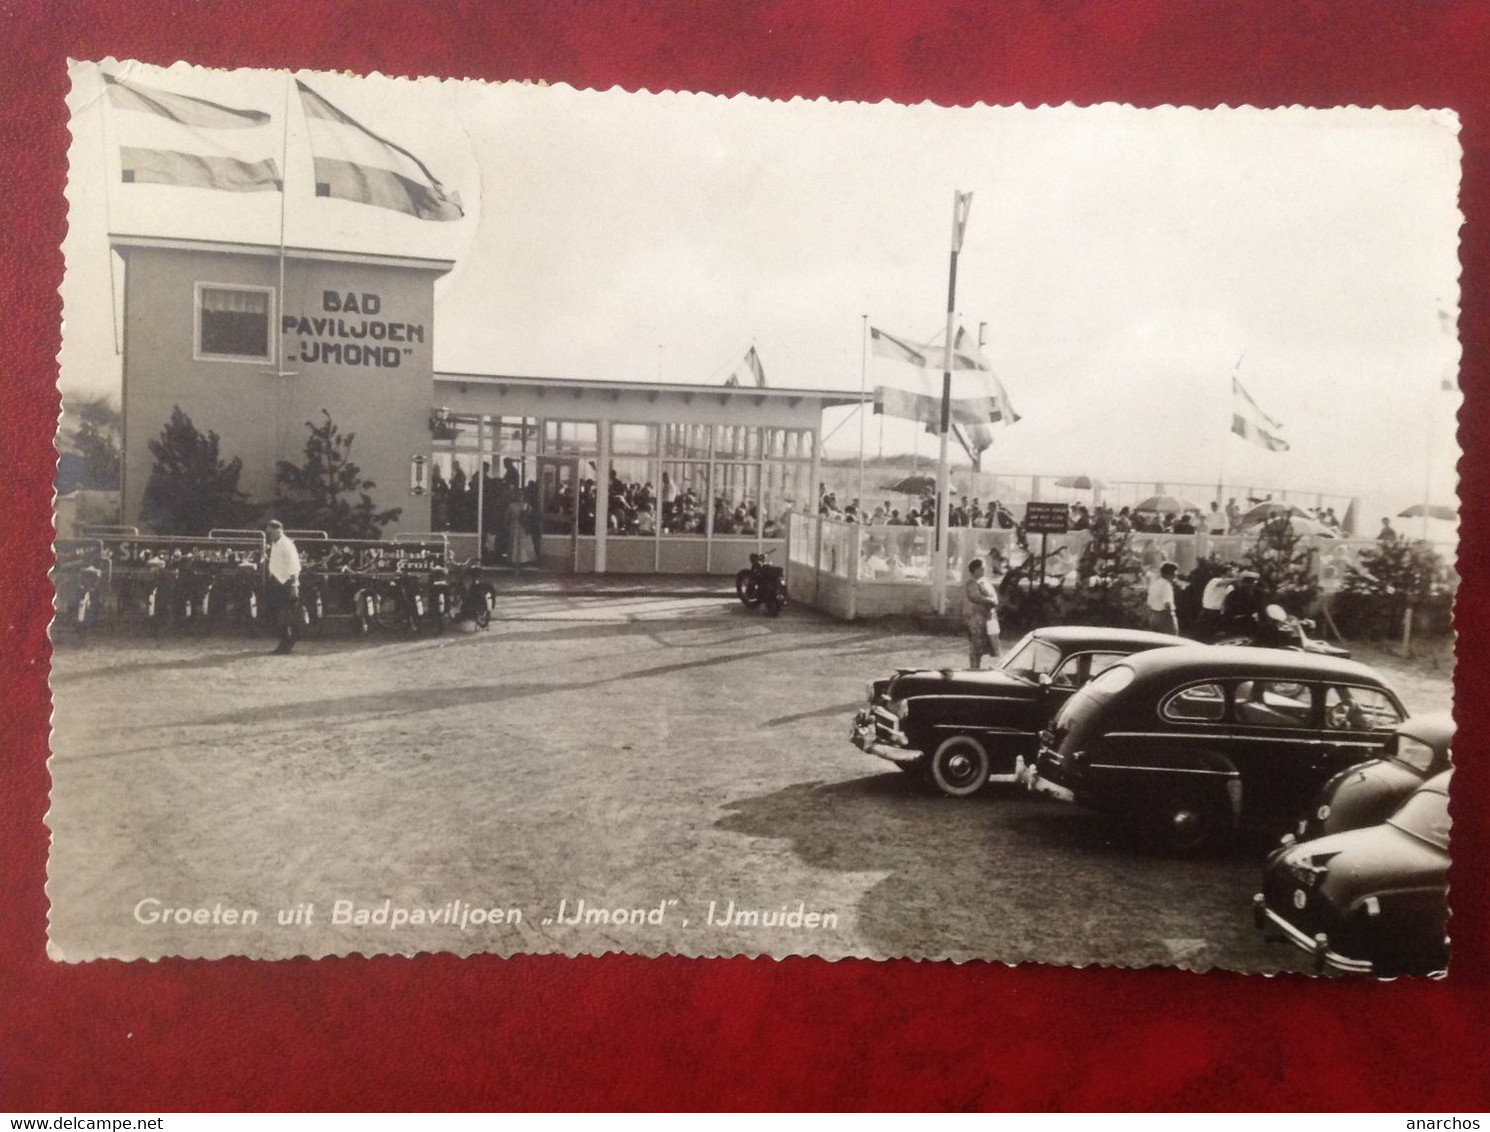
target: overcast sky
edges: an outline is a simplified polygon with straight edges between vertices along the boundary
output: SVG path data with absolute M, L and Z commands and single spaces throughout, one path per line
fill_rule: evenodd
M 289 244 L 456 257 L 459 266 L 436 290 L 437 369 L 643 380 L 720 382 L 753 342 L 772 385 L 857 389 L 864 322 L 923 341 L 942 328 L 953 190 L 975 194 L 959 269 L 958 311 L 971 332 L 988 322 L 987 352 L 1024 420 L 998 431 L 988 470 L 1215 482 L 1215 477 L 1409 499 L 1452 501 L 1456 394 L 1440 390 L 1457 372 L 1459 144 L 1453 115 L 1433 112 L 1083 108 L 956 109 L 597 92 L 548 87 L 301 75 L 342 110 L 413 151 L 465 200 L 467 219 L 447 225 L 312 195 L 300 107 L 289 106 L 287 232 Z M 278 242 L 279 196 L 118 184 L 113 128 L 103 121 L 97 65 L 75 64 L 62 384 L 65 391 L 117 391 L 106 231 Z M 137 81 L 285 118 L 285 74 L 129 67 Z M 1284 428 L 1291 452 L 1267 453 L 1228 435 L 1232 372 Z M 887 450 L 908 450 L 915 428 L 896 422 L 886 428 Z M 857 451 L 856 422 L 834 435 L 829 451 Z M 871 359 L 869 383 L 895 376 L 892 363 Z

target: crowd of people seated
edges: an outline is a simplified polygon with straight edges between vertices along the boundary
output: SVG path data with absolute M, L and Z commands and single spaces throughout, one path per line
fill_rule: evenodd
M 1245 520 L 1246 511 L 1233 496 L 1224 507 L 1212 501 L 1208 514 L 1192 510 L 1163 512 L 1102 505 L 1070 504 L 1070 530 L 1087 530 L 1103 520 L 1117 532 L 1226 535 L 1242 533 L 1256 524 Z M 837 495 L 824 484 L 819 489 L 819 515 L 840 521 L 877 526 L 935 526 L 936 504 L 934 495 L 906 501 L 898 506 L 889 498 L 870 510 L 856 498 L 840 505 Z M 949 507 L 948 526 L 993 529 L 1017 529 L 1021 524 L 1011 509 L 996 499 L 986 504 L 977 497 L 953 500 Z M 1339 536 L 1344 532 L 1333 507 L 1303 509 L 1307 516 Z M 1247 507 L 1270 500 L 1250 499 Z
M 723 495 L 712 498 L 712 517 L 706 512 L 704 500 L 692 485 L 676 488 L 666 470 L 662 475 L 661 492 L 650 482 L 625 482 L 612 469 L 609 480 L 607 515 L 608 532 L 613 535 L 648 537 L 656 534 L 704 536 L 711 528 L 715 537 L 759 537 L 775 539 L 786 537 L 783 517 L 762 516 L 759 502 L 748 499 L 733 503 Z M 584 530 L 586 514 L 582 504 L 581 533 L 593 533 L 594 511 L 593 502 L 589 508 L 589 532 Z M 586 480 L 583 488 L 593 500 L 594 481 Z
M 496 558 L 507 556 L 508 532 L 515 518 L 529 528 L 535 541 L 541 532 L 539 487 L 534 479 L 524 484 L 516 461 L 508 458 L 501 477 L 484 468 L 485 483 L 479 489 L 476 475 L 468 476 L 457 460 L 448 479 L 436 465 L 431 478 L 431 513 L 433 530 L 475 532 L 478 507 L 482 514 L 482 529 L 497 540 Z M 704 500 L 693 486 L 674 487 L 668 472 L 663 472 L 660 492 L 652 482 L 626 482 L 611 470 L 607 494 L 607 530 L 610 535 L 644 537 L 663 535 L 704 536 L 710 528 Z M 749 498 L 733 504 L 722 495 L 712 501 L 712 529 L 715 536 L 761 537 L 772 539 L 785 538 L 785 516 L 762 516 L 759 504 Z M 575 484 L 562 482 L 550 499 L 542 501 L 542 511 L 561 520 L 576 519 L 578 534 L 592 537 L 596 532 L 598 500 L 596 479 L 586 477 Z

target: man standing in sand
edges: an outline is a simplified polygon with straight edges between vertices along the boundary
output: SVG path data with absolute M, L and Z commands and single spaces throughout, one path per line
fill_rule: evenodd
M 265 597 L 266 612 L 276 620 L 279 630 L 279 643 L 271 655 L 287 655 L 292 651 L 295 639 L 296 621 L 299 614 L 299 577 L 301 570 L 300 558 L 293 541 L 284 534 L 282 523 L 278 519 L 268 521 L 266 533 L 269 544 L 267 568 L 268 573 Z

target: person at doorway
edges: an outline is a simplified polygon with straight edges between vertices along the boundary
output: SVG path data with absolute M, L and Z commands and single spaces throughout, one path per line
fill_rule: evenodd
M 1174 584 L 1177 568 L 1173 562 L 1164 562 L 1150 584 L 1147 597 L 1150 627 L 1153 631 L 1178 635 L 1178 628 Z
M 979 670 L 984 654 L 997 659 L 1001 653 L 999 638 L 1000 628 L 998 617 L 999 598 L 996 587 L 985 577 L 984 563 L 980 558 L 969 562 L 967 580 L 964 585 L 965 616 L 969 639 L 969 667 Z
M 509 551 L 509 563 L 519 569 L 533 562 L 536 558 L 534 543 L 528 528 L 527 501 L 522 493 L 513 493 L 508 497 L 506 523 L 506 534 Z
M 299 579 L 301 564 L 297 549 L 291 539 L 284 534 L 282 522 L 273 518 L 266 524 L 266 536 L 269 544 L 265 598 L 266 611 L 274 620 L 279 630 L 279 643 L 271 655 L 288 655 L 294 647 L 299 610 Z

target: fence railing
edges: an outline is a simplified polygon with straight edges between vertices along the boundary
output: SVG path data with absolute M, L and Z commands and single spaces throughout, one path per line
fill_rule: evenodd
M 837 613 L 871 607 L 877 612 L 893 612 L 897 593 L 907 613 L 925 608 L 930 597 L 935 529 L 923 526 L 865 526 L 816 516 L 794 515 L 790 524 L 787 556 L 793 590 L 805 600 L 827 596 L 824 606 Z M 953 527 L 946 532 L 947 583 L 951 598 L 964 579 L 968 562 L 983 560 L 988 576 L 997 582 L 1016 568 L 1038 579 L 1040 536 L 1028 536 L 1029 549 L 1020 546 L 1015 530 Z M 1256 541 L 1255 536 L 1132 532 L 1129 546 L 1147 572 L 1156 571 L 1164 562 L 1173 562 L 1182 576 L 1206 558 L 1241 563 Z M 1339 591 L 1351 567 L 1359 568 L 1361 552 L 1377 547 L 1376 540 L 1308 536 L 1300 539 L 1299 549 L 1313 549 L 1320 590 L 1327 594 Z M 1047 584 L 1072 586 L 1078 581 L 1078 564 L 1091 536 L 1088 530 L 1047 536 L 1044 573 Z M 1454 584 L 1452 547 L 1440 546 L 1448 585 Z

